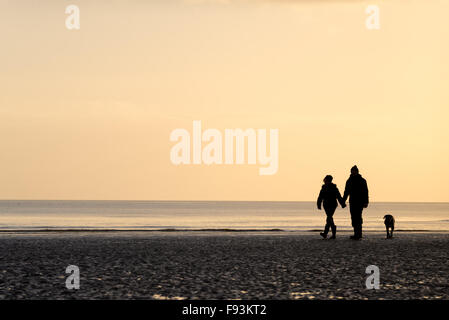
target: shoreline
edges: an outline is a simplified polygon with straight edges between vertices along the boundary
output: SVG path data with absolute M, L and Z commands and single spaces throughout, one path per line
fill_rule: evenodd
M 56 228 L 52 229 L 0 229 L 0 235 L 5 234 L 41 234 L 88 233 L 116 233 L 120 234 L 125 233 L 135 233 L 142 234 L 147 233 L 151 234 L 156 233 L 208 233 L 214 234 L 219 233 L 225 233 L 252 234 L 263 233 L 298 234 L 309 234 L 322 232 L 323 229 L 295 230 L 277 229 L 279 228 L 267 229 L 245 229 L 223 228 L 203 228 L 193 229 L 179 228 L 143 229 L 99 229 L 67 228 Z M 416 233 L 433 234 L 449 234 L 449 230 L 402 229 L 398 229 L 393 232 L 403 234 L 408 233 L 412 234 Z M 363 230 L 363 234 L 384 234 L 386 230 Z M 342 230 L 338 230 L 338 234 L 342 233 L 347 234 L 353 233 L 352 229 L 344 229 Z

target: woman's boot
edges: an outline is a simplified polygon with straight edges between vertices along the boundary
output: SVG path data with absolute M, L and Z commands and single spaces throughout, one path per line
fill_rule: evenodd
M 332 237 L 331 235 L 330 239 L 335 239 L 336 237 L 336 226 L 335 225 L 331 227 L 332 229 Z
M 327 235 L 329 231 L 329 226 L 327 223 L 324 230 L 324 232 L 321 232 L 320 234 L 325 240 L 327 237 Z

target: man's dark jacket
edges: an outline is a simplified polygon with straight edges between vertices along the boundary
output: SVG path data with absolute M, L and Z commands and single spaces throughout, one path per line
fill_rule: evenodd
M 349 201 L 351 205 L 359 205 L 361 206 L 368 205 L 369 201 L 367 182 L 360 174 L 356 174 L 358 175 L 350 176 L 346 183 L 345 190 L 343 198 L 343 201 L 346 201 L 349 195 Z

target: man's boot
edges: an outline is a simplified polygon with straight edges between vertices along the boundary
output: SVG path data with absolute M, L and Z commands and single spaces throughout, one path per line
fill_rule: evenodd
M 350 236 L 351 241 L 352 240 L 356 240 L 357 233 L 356 228 L 357 227 L 353 227 L 354 231 L 354 235 Z
M 354 228 L 354 240 L 360 240 L 362 237 L 362 227 L 363 226 L 359 225 Z

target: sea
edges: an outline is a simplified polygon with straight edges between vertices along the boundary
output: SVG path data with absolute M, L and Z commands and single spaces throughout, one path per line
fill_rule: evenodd
M 230 201 L 135 201 L 31 200 L 0 200 L 0 232 L 8 231 L 79 230 L 107 230 L 190 231 L 200 230 L 217 231 L 290 231 L 312 231 L 321 230 L 325 223 L 325 214 L 323 210 L 317 210 L 315 202 Z M 449 203 L 430 203 L 376 202 L 363 211 L 364 231 L 384 231 L 383 216 L 387 214 L 394 215 L 396 222 L 396 231 L 449 232 Z M 334 220 L 339 230 L 351 230 L 349 206 L 344 209 L 338 208 L 335 213 Z

